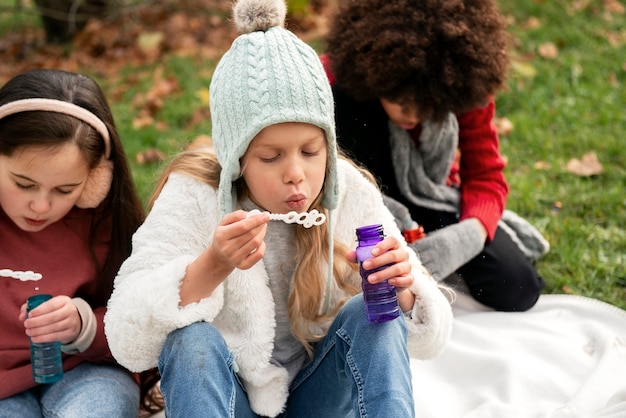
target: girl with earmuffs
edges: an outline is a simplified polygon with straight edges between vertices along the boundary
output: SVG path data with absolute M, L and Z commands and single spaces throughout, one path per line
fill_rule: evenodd
M 130 175 L 129 166 L 106 99 L 95 81 L 83 75 L 61 71 L 44 69 L 29 71 L 15 76 L 0 89 L 0 289 L 0 417 L 81 416 L 137 417 L 140 394 L 137 377 L 114 362 L 104 334 L 103 319 L 116 272 L 131 250 L 131 237 L 144 218 L 144 211 Z M 29 347 L 29 337 L 34 342 L 61 341 L 64 376 L 53 384 L 36 384 L 32 377 Z M 26 314 L 26 299 L 37 293 L 49 293 L 53 297 Z

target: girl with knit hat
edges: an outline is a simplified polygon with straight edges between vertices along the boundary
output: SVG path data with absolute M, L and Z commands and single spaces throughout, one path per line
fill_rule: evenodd
M 209 88 L 214 147 L 184 152 L 171 161 L 158 185 L 148 218 L 133 237 L 133 251 L 118 273 L 104 323 L 113 354 L 120 363 L 137 372 L 158 366 L 162 377 L 160 385 L 167 417 L 346 416 L 414 416 L 407 334 L 421 359 L 436 357 L 449 339 L 452 318 L 449 301 L 406 244 L 376 186 L 352 162 L 337 156 L 332 91 L 316 52 L 283 27 L 287 8 L 282 0 L 240 0 L 234 7 L 234 20 L 241 34 L 218 63 Z M 387 280 L 396 287 L 400 309 L 406 314 L 382 324 L 367 321 L 355 255 L 355 231 L 359 226 L 381 223 L 388 237 L 378 244 L 366 269 L 388 265 L 371 282 Z M 294 224 L 288 212 L 300 213 Z
M 2 285 L 0 302 L 0 418 L 55 416 L 60 417 L 79 416 L 124 417 L 137 416 L 140 405 L 140 391 L 135 377 L 113 360 L 105 337 L 103 319 L 115 276 L 123 260 L 130 255 L 131 237 L 144 218 L 143 206 L 134 187 L 127 160 L 106 99 L 95 81 L 81 74 L 49 69 L 39 69 L 18 74 L 3 85 L 0 91 L 0 281 Z M 30 342 L 37 343 L 60 342 L 63 373 L 44 373 L 35 380 L 32 373 L 41 368 L 37 360 L 31 361 Z M 27 312 L 27 299 L 38 294 L 50 295 L 50 299 Z
M 388 205 L 397 216 L 400 225 L 411 225 L 413 220 L 422 225 L 428 235 L 412 244 L 424 265 L 439 282 L 456 272 L 465 281 L 472 296 L 484 305 L 503 311 L 525 311 L 534 305 L 544 284 L 532 263 L 548 251 L 549 245 L 537 230 L 522 218 L 505 209 L 509 188 L 503 173 L 505 162 L 499 151 L 499 139 L 493 120 L 495 112 L 494 93 L 504 85 L 508 62 L 507 49 L 509 45 L 504 21 L 494 0 L 346 0 L 340 2 L 326 38 L 327 50 L 322 59 L 333 87 L 336 109 L 336 127 L 339 144 L 346 154 L 365 166 L 381 184 Z

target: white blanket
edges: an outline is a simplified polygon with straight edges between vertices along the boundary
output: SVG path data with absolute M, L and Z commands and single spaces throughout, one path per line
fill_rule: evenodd
M 522 418 L 549 417 L 553 418 L 626 417 L 626 311 L 594 299 L 568 295 L 543 295 L 532 309 L 523 313 L 507 313 L 490 311 L 460 292 L 454 305 L 455 319 L 451 341 L 438 358 L 427 361 L 412 359 L 412 364 L 416 417 L 453 418 L 469 417 L 492 418 Z
M 532 310 L 522 313 L 491 312 L 463 293 L 459 293 L 453 306 L 455 317 L 451 341 L 438 358 L 427 361 L 412 359 L 413 384 L 417 418 L 626 418 L 626 311 L 594 299 L 564 295 L 542 295 Z M 153 418 L 165 416 L 161 412 Z

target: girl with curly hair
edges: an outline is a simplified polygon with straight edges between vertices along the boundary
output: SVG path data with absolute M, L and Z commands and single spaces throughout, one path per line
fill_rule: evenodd
M 504 208 L 510 190 L 503 174 L 505 162 L 499 151 L 499 138 L 493 122 L 495 111 L 494 95 L 504 84 L 508 67 L 507 49 L 509 41 L 504 20 L 493 0 L 348 0 L 340 2 L 327 37 L 327 52 L 321 57 L 334 92 L 338 141 L 348 154 L 366 166 L 382 184 L 388 206 L 398 214 L 411 212 L 406 221 L 418 220 L 428 235 L 412 244 L 423 262 L 437 280 L 442 280 L 455 272 L 462 277 L 476 300 L 496 310 L 525 311 L 534 305 L 544 284 L 531 262 L 547 252 L 548 245 L 538 231 L 524 220 Z

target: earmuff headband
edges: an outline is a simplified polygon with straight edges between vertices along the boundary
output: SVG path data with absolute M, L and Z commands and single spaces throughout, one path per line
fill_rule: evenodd
M 92 126 L 103 137 L 105 148 L 105 158 L 110 159 L 110 139 L 108 130 L 103 121 L 90 111 L 84 108 L 69 102 L 59 100 L 42 98 L 31 98 L 10 102 L 0 107 L 0 119 L 13 114 L 29 111 L 44 111 L 60 113 L 72 116 Z

